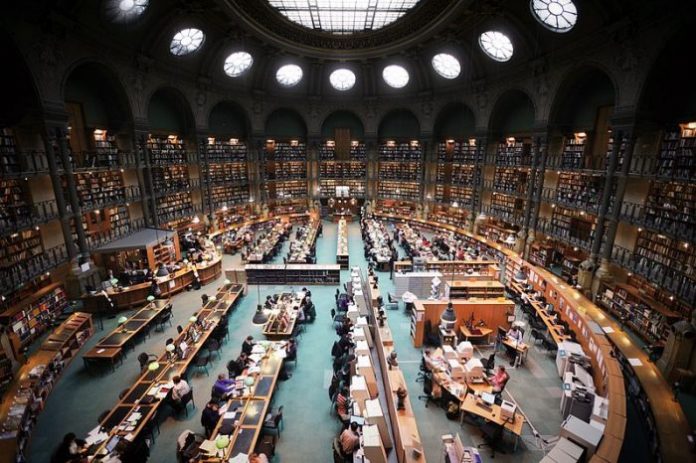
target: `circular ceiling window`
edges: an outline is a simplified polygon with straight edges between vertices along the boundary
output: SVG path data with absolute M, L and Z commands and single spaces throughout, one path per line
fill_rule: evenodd
M 482 49 L 488 56 L 497 61 L 502 62 L 509 61 L 513 54 L 513 46 L 511 40 L 503 33 L 496 31 L 487 31 L 480 35 L 479 42 Z
M 538 21 L 547 28 L 555 32 L 561 33 L 570 31 L 573 28 L 577 21 L 578 14 L 576 6 L 572 0 L 530 0 L 530 7 L 533 14 Z
M 355 73 L 348 69 L 342 68 L 334 71 L 330 74 L 329 79 L 331 86 L 335 89 L 341 91 L 345 91 L 349 90 L 355 86 L 356 78 Z
M 149 4 L 149 0 L 111 0 L 106 3 L 106 12 L 112 21 L 117 22 L 128 22 L 140 16 L 145 10 Z
M 248 70 L 253 65 L 253 57 L 248 53 L 244 51 L 240 51 L 231 54 L 225 59 L 224 70 L 227 75 L 231 77 L 238 77 Z
M 435 71 L 441 76 L 447 79 L 453 79 L 459 76 L 461 70 L 461 66 L 459 60 L 450 54 L 442 53 L 435 55 L 432 59 L 432 65 Z
M 418 4 L 420 0 L 357 0 L 353 1 L 311 0 L 268 0 L 269 4 L 281 14 L 291 21 L 310 29 L 338 34 L 348 34 L 380 29 L 396 21 Z
M 277 71 L 276 74 L 276 79 L 281 86 L 287 87 L 291 87 L 297 85 L 301 80 L 303 76 L 303 72 L 300 66 L 293 64 L 282 65 Z
M 389 65 L 384 68 L 382 75 L 384 80 L 390 87 L 395 88 L 403 88 L 408 84 L 409 80 L 409 74 L 407 70 L 403 67 L 398 65 Z
M 176 33 L 171 41 L 170 48 L 171 53 L 177 56 L 183 56 L 192 53 L 198 49 L 199 49 L 202 44 L 205 37 L 204 33 L 200 30 L 195 28 L 186 28 L 188 29 L 183 29 Z

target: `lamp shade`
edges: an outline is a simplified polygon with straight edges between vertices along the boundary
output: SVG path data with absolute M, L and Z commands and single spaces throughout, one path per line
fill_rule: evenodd
M 215 442 L 216 448 L 220 450 L 225 448 L 229 445 L 230 441 L 229 442 L 229 437 L 225 435 L 221 435 L 217 437 Z
M 184 258 L 183 263 L 188 265 L 189 264 L 189 260 L 188 259 L 185 259 Z
M 148 370 L 150 371 L 154 371 L 158 370 L 160 366 L 158 362 L 154 361 L 148 364 Z
M 250 387 L 254 385 L 254 378 L 250 376 L 247 376 L 245 379 L 245 385 Z
M 128 317 L 122 316 L 118 318 L 118 324 L 121 325 L 125 323 L 128 319 L 126 318 Z
M 455 323 L 457 319 L 456 314 L 451 306 L 448 306 L 442 314 L 441 317 L 441 322 L 444 324 L 451 324 Z
M 209 301 L 215 302 L 217 300 L 216 297 L 217 296 L 210 296 L 209 299 Z
M 167 344 L 165 349 L 166 349 L 167 352 L 173 352 L 175 349 L 175 345 L 172 343 L 168 344 Z
M 165 265 L 161 265 L 157 270 L 156 276 L 159 277 L 165 277 L 169 275 L 169 272 Z
M 227 285 L 231 284 L 231 281 L 229 279 L 225 279 L 224 282 L 225 285 Z
M 147 301 L 149 302 L 153 302 L 155 300 L 155 296 L 151 295 L 147 297 Z
M 195 316 L 191 316 L 189 319 L 189 322 L 194 323 L 199 319 Z
M 268 320 L 268 318 L 263 309 L 261 305 L 258 305 L 256 311 L 252 320 L 253 325 L 261 325 L 265 324 Z
M 112 278 L 110 281 L 110 282 L 112 285 L 116 285 L 120 282 L 119 281 L 117 278 Z

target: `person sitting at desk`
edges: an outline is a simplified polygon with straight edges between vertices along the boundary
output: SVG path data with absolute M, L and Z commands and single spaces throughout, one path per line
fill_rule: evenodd
M 347 387 L 343 387 L 337 395 L 336 400 L 336 407 L 337 413 L 340 419 L 345 423 L 349 422 L 350 416 L 349 410 L 350 408 L 350 401 L 351 401 Z
M 255 344 L 253 341 L 253 336 L 250 335 L 246 337 L 246 338 L 243 342 L 241 351 L 249 356 L 252 352 L 253 348 Z
M 351 422 L 350 426 L 345 429 L 341 434 L 339 438 L 341 445 L 341 449 L 345 457 L 351 456 L 355 450 L 357 450 L 360 446 L 360 437 L 358 433 L 358 424 L 355 422 Z
M 75 434 L 71 432 L 65 435 L 59 446 L 55 450 L 51 458 L 51 463 L 71 463 L 84 461 L 80 454 L 82 445 L 85 441 L 78 441 Z
M 177 375 L 172 378 L 173 386 L 170 393 L 170 403 L 174 409 L 178 412 L 181 410 L 184 405 L 182 402 L 183 397 L 191 391 L 191 389 L 187 382 Z
M 518 326 L 513 326 L 507 331 L 506 335 L 508 339 L 509 338 L 519 343 L 522 342 L 523 336 L 521 331 L 520 331 Z
M 316 317 L 316 309 L 310 297 L 306 297 L 303 309 L 306 320 L 310 323 L 313 323 Z
M 249 455 L 248 460 L 249 463 L 269 463 L 268 457 L 263 453 L 253 453 Z
M 493 387 L 494 392 L 499 392 L 503 390 L 506 384 L 510 377 L 506 371 L 506 366 L 500 365 L 496 374 L 488 378 L 489 381 Z
M 268 310 L 270 310 L 274 308 L 275 304 L 271 295 L 268 295 L 264 304 L 264 308 Z
M 219 410 L 219 404 L 214 400 L 210 400 L 207 404 L 201 415 L 201 424 L 204 428 L 206 437 L 208 438 L 212 435 L 213 431 L 216 426 L 218 422 L 220 417 Z
M 218 374 L 218 378 L 214 384 L 213 389 L 214 394 L 224 398 L 235 388 L 236 382 L 234 379 L 230 379 L 223 373 Z

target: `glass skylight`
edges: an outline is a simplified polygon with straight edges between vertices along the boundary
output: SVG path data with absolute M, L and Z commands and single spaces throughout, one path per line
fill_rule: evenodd
M 300 66 L 293 64 L 282 65 L 277 71 L 276 74 L 276 79 L 281 86 L 290 87 L 294 86 L 300 82 L 303 76 L 303 72 Z
M 432 65 L 435 71 L 441 76 L 447 79 L 453 79 L 459 76 L 461 70 L 461 66 L 459 60 L 450 54 L 442 53 L 435 55 L 432 59 Z
M 106 4 L 106 11 L 111 20 L 117 22 L 127 22 L 133 20 L 142 14 L 149 4 L 149 0 L 109 0 Z
M 252 55 L 244 51 L 240 51 L 230 54 L 226 59 L 224 65 L 224 70 L 227 75 L 231 77 L 237 77 L 241 75 L 251 67 L 253 63 Z
M 356 77 L 354 73 L 348 69 L 342 68 L 334 71 L 330 74 L 329 79 L 330 83 L 334 89 L 341 91 L 346 91 L 354 87 L 356 81 Z
M 311 29 L 338 34 L 347 34 L 380 29 L 402 17 L 421 0 L 268 0 L 270 5 L 291 21 Z
M 181 56 L 189 54 L 197 50 L 201 46 L 205 36 L 201 30 L 194 28 L 186 28 L 188 29 L 183 29 L 176 33 L 171 41 L 170 48 L 171 53 L 177 56 Z
M 486 31 L 479 38 L 479 42 L 482 49 L 488 56 L 497 61 L 504 62 L 509 60 L 513 54 L 513 47 L 512 43 L 508 37 L 502 33 L 497 31 Z
M 572 0 L 530 0 L 530 7 L 537 20 L 550 30 L 561 33 L 569 31 L 573 28 L 577 21 L 578 14 L 576 6 Z
M 390 65 L 385 67 L 382 73 L 384 81 L 391 87 L 396 88 L 403 88 L 408 84 L 409 80 L 409 74 L 407 70 L 401 66 L 397 65 Z

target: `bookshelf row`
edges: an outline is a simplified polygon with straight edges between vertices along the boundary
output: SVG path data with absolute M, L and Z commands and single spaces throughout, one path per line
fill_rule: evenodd
M 438 183 L 465 185 L 472 185 L 474 180 L 475 166 L 470 164 L 454 163 L 438 163 L 437 170 L 437 176 L 436 178 Z
M 398 143 L 388 142 L 379 146 L 378 154 L 380 161 L 403 161 L 418 162 L 422 161 L 423 153 L 419 143 L 415 142 L 407 143 Z
M 50 326 L 56 316 L 64 311 L 68 304 L 66 294 L 62 285 L 58 284 L 53 284 L 38 292 L 27 300 L 20 303 L 12 307 L 0 314 L 0 318 L 19 338 L 22 344 L 25 345 L 42 333 Z
M 329 179 L 360 178 L 364 179 L 367 175 L 367 166 L 366 162 L 360 161 L 326 161 L 320 163 L 320 177 Z
M 528 187 L 528 174 L 527 170 L 523 170 L 512 168 L 496 167 L 493 188 L 496 191 L 519 195 L 525 195 Z
M 576 207 L 584 207 L 592 209 L 596 209 L 601 199 L 604 181 L 604 177 L 597 175 L 561 172 L 559 176 L 556 191 L 555 200 L 561 203 L 570 204 Z
M 342 161 L 353 160 L 355 161 L 360 160 L 365 161 L 367 158 L 367 152 L 365 144 L 354 141 L 352 141 L 349 150 L 347 151 L 348 159 L 339 158 L 337 155 L 335 144 L 331 142 L 327 142 L 319 147 L 319 157 L 321 161 L 341 160 Z
M 209 138 L 208 144 L 206 147 L 207 158 L 209 163 L 247 162 L 248 158 L 248 152 L 246 144 L 241 143 L 237 140 L 227 141 L 216 140 L 215 138 Z
M 421 183 L 416 181 L 404 181 L 400 180 L 396 181 L 386 180 L 380 180 L 378 184 L 378 197 L 383 198 L 388 198 L 401 200 L 420 201 L 421 197 Z
M 286 181 L 265 182 L 263 186 L 269 200 L 278 199 L 301 198 L 308 196 L 308 189 L 306 180 L 284 180 Z
M 191 216 L 194 212 L 190 193 L 184 192 L 179 192 L 161 196 L 156 198 L 157 213 L 158 217 L 167 221 L 182 217 Z
M 331 197 L 336 196 L 336 187 L 349 187 L 350 197 L 365 197 L 366 193 L 366 184 L 365 179 L 328 179 L 322 178 L 320 181 L 320 196 L 325 197 Z
M 392 180 L 415 181 L 420 181 L 422 177 L 422 164 L 419 162 L 398 162 L 380 161 L 378 172 L 379 179 Z
M 184 142 L 175 135 L 171 135 L 168 137 L 163 137 L 151 136 L 147 141 L 146 145 L 150 158 L 150 162 L 154 165 L 161 165 L 166 166 L 174 164 L 184 164 L 188 163 L 188 158 Z
M 232 161 L 225 163 L 221 163 L 217 162 L 213 163 L 209 163 L 207 173 L 207 179 L 211 184 L 234 183 L 248 183 L 249 179 L 246 162 Z
M 464 141 L 449 140 L 447 141 L 438 143 L 437 151 L 438 161 L 440 163 L 449 163 L 449 162 L 472 165 L 476 164 L 478 155 L 477 147 L 475 138 Z
M 439 202 L 450 203 L 454 203 L 456 202 L 459 207 L 464 207 L 470 205 L 473 197 L 473 188 L 469 187 L 456 186 L 452 185 L 452 186 L 437 184 L 435 191 L 435 200 Z
M 265 167 L 264 176 L 267 181 L 291 179 L 305 179 L 307 176 L 307 163 L 303 161 L 267 161 Z
M 115 171 L 98 171 L 86 173 L 77 173 L 73 174 L 79 202 L 82 208 L 93 208 L 102 205 L 126 201 L 121 172 L 118 170 Z M 62 179 L 64 191 L 67 193 L 68 189 L 67 183 L 67 179 L 64 175 Z M 68 199 L 66 196 L 66 203 Z
M 495 164 L 498 166 L 509 166 L 513 167 L 526 166 L 532 165 L 531 140 L 517 137 L 509 137 L 503 142 L 498 144 L 496 151 Z
M 269 140 L 266 145 L 265 154 L 267 160 L 305 161 L 307 160 L 307 152 L 305 143 L 297 141 L 285 142 L 271 141 Z
M 213 205 L 213 209 L 217 209 L 223 207 L 223 206 L 248 202 L 250 196 L 249 191 L 249 185 L 232 185 L 230 186 L 217 186 L 211 188 L 211 201 Z
M 664 133 L 657 159 L 657 174 L 661 176 L 685 179 L 693 179 L 696 175 L 696 123 L 688 123 L 672 128 L 668 128 Z

